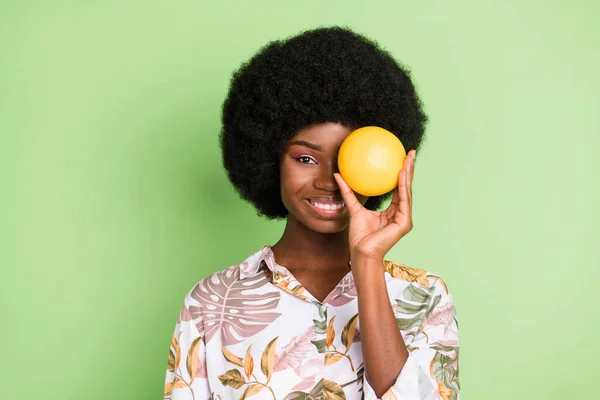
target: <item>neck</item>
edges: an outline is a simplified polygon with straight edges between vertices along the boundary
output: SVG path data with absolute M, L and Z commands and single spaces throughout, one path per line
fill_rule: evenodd
M 348 229 L 335 233 L 321 233 L 313 231 L 295 219 L 291 217 L 287 219 L 285 230 L 279 241 L 272 247 L 277 263 L 284 266 L 290 270 L 305 269 L 305 270 L 342 269 L 347 269 L 349 257 Z

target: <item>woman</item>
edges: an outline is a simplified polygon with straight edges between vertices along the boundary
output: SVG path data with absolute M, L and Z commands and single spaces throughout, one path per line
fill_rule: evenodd
M 412 229 L 412 184 L 416 151 L 422 142 L 426 117 L 407 71 L 374 42 L 343 27 L 314 29 L 283 41 L 269 43 L 235 73 L 223 107 L 221 141 L 224 165 L 236 190 L 266 218 L 287 220 L 283 235 L 274 246 L 265 245 L 243 262 L 201 280 L 187 294 L 173 335 L 166 377 L 165 398 L 172 399 L 412 399 L 458 399 L 458 329 L 451 295 L 440 276 L 383 259 L 388 251 Z M 409 152 L 393 193 L 370 198 L 354 193 L 337 172 L 337 154 L 342 141 L 356 128 L 371 125 L 382 126 L 397 135 Z M 381 212 L 374 211 L 392 195 L 390 206 Z

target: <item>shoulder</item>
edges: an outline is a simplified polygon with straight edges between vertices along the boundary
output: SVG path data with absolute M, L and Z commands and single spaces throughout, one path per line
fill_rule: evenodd
M 452 332 L 457 331 L 457 321 L 453 298 L 444 279 L 439 275 L 430 271 L 410 267 L 403 264 L 391 261 L 385 261 L 385 271 L 388 276 L 388 289 L 397 323 L 399 328 L 413 336 L 426 328 L 430 331 L 438 326 L 444 327 L 443 335 L 449 335 L 448 330 L 452 326 Z
M 249 290 L 258 289 L 269 282 L 269 276 L 263 267 L 263 261 L 268 253 L 264 248 L 251 255 L 238 264 L 232 265 L 226 268 L 210 274 L 195 283 L 185 296 L 185 304 L 189 306 L 202 306 L 207 303 L 213 304 L 222 303 L 233 294 L 237 294 L 242 295 Z
M 239 265 L 234 265 L 222 270 L 212 273 L 196 282 L 187 292 L 184 297 L 183 305 L 181 311 L 178 322 L 183 321 L 188 321 L 194 318 L 191 310 L 197 309 L 202 307 L 206 300 L 211 300 L 211 292 L 221 293 L 226 284 L 239 279 Z M 219 297 L 216 293 L 214 298 L 217 302 Z
M 430 296 L 440 296 L 451 301 L 451 295 L 445 280 L 439 274 L 423 269 L 416 268 L 394 261 L 384 260 L 384 269 L 392 281 L 399 283 L 401 287 L 407 287 L 418 288 L 424 291 Z
M 222 270 L 212 273 L 196 282 L 187 293 L 185 297 L 185 303 L 188 305 L 200 305 L 207 302 L 219 302 L 221 298 L 226 297 L 229 290 L 239 284 L 240 280 L 240 265 L 233 265 Z

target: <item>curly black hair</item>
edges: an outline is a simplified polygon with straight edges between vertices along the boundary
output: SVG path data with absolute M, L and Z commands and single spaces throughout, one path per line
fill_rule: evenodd
M 222 129 L 219 136 L 223 162 L 230 180 L 241 197 L 254 205 L 259 214 L 271 219 L 284 219 L 288 215 L 280 194 L 279 158 L 286 144 L 300 129 L 326 122 L 337 122 L 351 129 L 372 125 L 380 126 L 392 132 L 401 140 L 407 151 L 420 148 L 423 138 L 427 119 L 407 68 L 398 62 L 374 41 L 345 27 L 334 26 L 305 31 L 289 38 L 268 43 L 232 75 L 228 94 L 222 106 Z M 380 196 L 370 197 L 364 206 L 374 211 L 391 196 L 391 192 Z

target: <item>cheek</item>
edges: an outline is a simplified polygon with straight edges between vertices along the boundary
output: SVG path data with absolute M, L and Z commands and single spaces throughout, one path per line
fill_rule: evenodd
M 307 168 L 294 161 L 283 162 L 280 168 L 280 184 L 283 192 L 289 193 L 294 193 L 300 190 L 313 180 L 311 172 L 307 170 Z
M 280 167 L 280 183 L 281 197 L 283 202 L 285 206 L 289 209 L 290 205 L 290 199 L 294 198 L 296 192 L 301 188 L 302 184 L 301 178 L 297 172 L 290 166 L 283 163 Z

